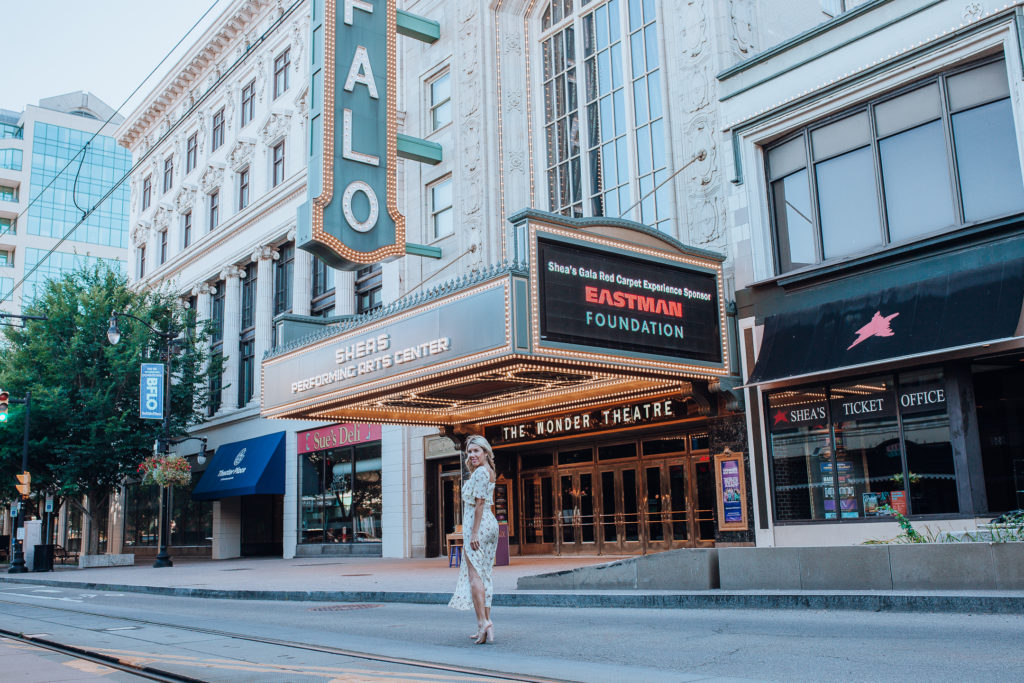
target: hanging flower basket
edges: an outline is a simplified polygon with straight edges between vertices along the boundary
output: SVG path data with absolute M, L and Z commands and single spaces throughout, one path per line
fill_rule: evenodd
M 142 484 L 149 484 L 154 483 L 161 486 L 183 486 L 191 483 L 191 467 L 188 461 L 183 457 L 174 455 L 169 456 L 159 455 L 155 455 L 145 458 L 137 469 L 142 476 Z

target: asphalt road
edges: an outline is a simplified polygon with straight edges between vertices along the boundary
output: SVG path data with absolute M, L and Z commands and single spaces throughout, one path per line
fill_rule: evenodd
M 39 634 L 64 643 L 150 659 L 205 680 L 298 681 L 353 677 L 368 680 L 487 680 L 481 675 L 355 658 L 238 638 L 236 634 L 514 674 L 580 681 L 685 681 L 698 680 L 853 681 L 898 680 L 921 681 L 1024 681 L 1024 616 L 792 610 L 688 610 L 495 608 L 496 644 L 477 647 L 467 638 L 476 625 L 471 614 L 433 605 L 361 605 L 210 600 L 7 585 L 0 588 L 0 621 L 5 629 Z

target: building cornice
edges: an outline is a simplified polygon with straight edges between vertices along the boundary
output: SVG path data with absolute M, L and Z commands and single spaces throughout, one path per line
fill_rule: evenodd
M 171 109 L 182 96 L 195 89 L 205 75 L 221 60 L 238 38 L 252 28 L 253 21 L 263 10 L 274 4 L 284 4 L 279 0 L 235 0 L 222 13 L 150 93 L 148 97 L 128 116 L 115 133 L 118 143 L 130 150 L 135 147 L 148 130 L 169 114 Z

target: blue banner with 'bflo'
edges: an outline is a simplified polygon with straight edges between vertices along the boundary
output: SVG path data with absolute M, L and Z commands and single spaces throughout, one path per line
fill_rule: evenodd
M 144 419 L 164 419 L 164 365 L 160 363 L 143 363 L 141 367 L 140 380 L 140 416 Z

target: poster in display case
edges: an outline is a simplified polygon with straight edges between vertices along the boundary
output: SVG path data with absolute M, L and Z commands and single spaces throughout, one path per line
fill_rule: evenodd
M 511 492 L 511 481 L 507 478 L 503 476 L 499 476 L 495 481 L 494 498 L 494 515 L 499 523 L 510 524 L 513 514 L 513 504 Z
M 726 447 L 724 452 L 714 455 L 714 468 L 716 481 L 717 515 L 718 527 L 719 531 L 739 531 L 748 529 L 746 485 L 743 453 L 735 453 Z

